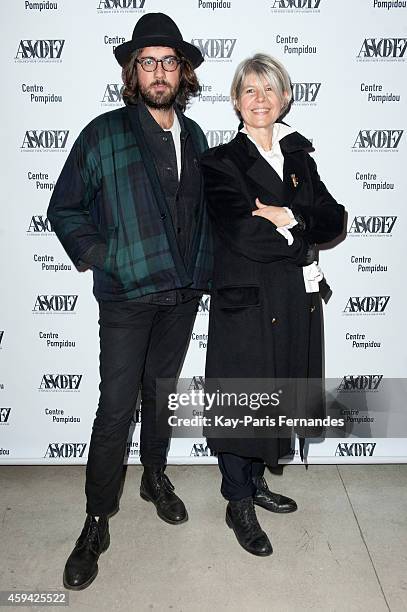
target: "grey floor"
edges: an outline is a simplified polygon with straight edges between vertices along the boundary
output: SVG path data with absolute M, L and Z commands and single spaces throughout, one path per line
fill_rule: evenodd
M 217 466 L 169 466 L 167 471 L 188 507 L 190 519 L 186 524 L 175 526 L 165 524 L 156 516 L 154 507 L 139 497 L 138 490 L 141 468 L 133 465 L 128 468 L 120 512 L 110 520 L 111 548 L 99 559 L 99 575 L 87 590 L 69 593 L 69 611 L 157 611 L 188 612 L 236 610 L 241 611 L 339 611 L 407 611 L 407 465 L 314 466 L 306 472 L 303 466 L 287 466 L 283 476 L 268 475 L 269 487 L 296 498 L 300 510 L 290 515 L 276 515 L 259 508 L 256 515 L 273 542 L 274 554 L 267 558 L 257 558 L 242 550 L 224 522 L 225 503 L 218 492 L 219 480 Z M 84 521 L 83 501 L 84 468 L 63 466 L 0 466 L 0 590 L 60 590 L 63 566 Z

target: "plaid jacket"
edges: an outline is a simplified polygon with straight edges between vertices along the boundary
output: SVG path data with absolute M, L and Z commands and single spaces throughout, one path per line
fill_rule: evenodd
M 80 269 L 82 257 L 97 245 L 107 245 L 107 252 L 103 270 L 94 268 L 94 294 L 98 300 L 127 300 L 151 293 L 185 287 L 207 290 L 212 267 L 212 259 L 209 228 L 201 181 L 199 216 L 193 240 L 192 255 L 185 264 L 179 252 L 172 220 L 140 122 L 137 106 L 126 106 L 99 116 L 89 123 L 80 134 L 72 148 L 53 191 L 47 214 L 53 229 L 73 263 Z M 198 158 L 207 147 L 206 138 L 197 123 L 177 112 L 178 116 L 191 138 Z

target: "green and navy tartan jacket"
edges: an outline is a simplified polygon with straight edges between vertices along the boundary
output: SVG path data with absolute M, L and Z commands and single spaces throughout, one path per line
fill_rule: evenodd
M 180 254 L 171 217 L 140 122 L 137 106 L 126 106 L 96 117 L 84 128 L 75 142 L 55 186 L 47 212 L 52 227 L 76 268 L 81 269 L 82 258 L 92 247 L 106 245 L 107 251 L 103 270 L 93 267 L 95 298 L 102 300 L 126 300 L 152 293 L 186 287 L 207 291 L 212 270 L 212 256 L 209 226 L 201 181 L 199 214 L 192 242 L 191 256 L 186 263 Z M 208 148 L 205 136 L 198 124 L 177 111 L 180 120 L 192 139 L 197 158 Z

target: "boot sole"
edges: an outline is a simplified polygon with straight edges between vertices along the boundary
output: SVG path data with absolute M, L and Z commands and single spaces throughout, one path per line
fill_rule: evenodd
M 228 514 L 226 514 L 226 523 L 229 528 L 232 529 L 239 544 L 242 548 L 252 555 L 264 557 L 269 556 L 273 553 L 272 547 L 270 552 L 255 552 L 245 547 L 239 540 L 235 531 L 233 523 Z
M 163 521 L 169 524 L 175 525 L 182 524 L 188 521 L 188 514 L 186 510 L 186 515 L 184 519 L 178 521 L 174 521 L 165 517 L 161 514 L 157 508 L 156 507 L 157 514 Z M 140 495 L 143 500 L 153 503 L 155 505 L 153 500 L 146 494 L 140 490 Z
M 76 591 L 84 590 L 85 589 L 94 581 L 98 574 L 98 566 L 95 573 L 83 584 L 76 586 L 68 584 L 65 579 L 65 573 L 63 576 L 63 585 L 66 589 Z M 103 554 L 109 548 L 110 544 L 110 535 L 109 533 L 106 543 L 102 549 L 100 554 Z

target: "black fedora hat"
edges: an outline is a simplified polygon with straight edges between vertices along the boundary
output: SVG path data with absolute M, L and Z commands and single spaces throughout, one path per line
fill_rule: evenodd
M 204 61 L 204 59 L 199 49 L 193 45 L 183 40 L 180 30 L 172 19 L 168 16 L 162 13 L 149 13 L 142 16 L 137 23 L 133 31 L 132 39 L 116 47 L 114 53 L 117 60 L 122 67 L 126 63 L 132 52 L 137 49 L 150 46 L 163 46 L 179 49 L 191 62 L 193 67 L 196 68 Z

